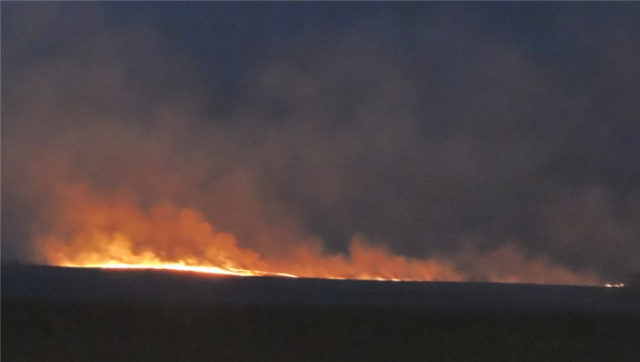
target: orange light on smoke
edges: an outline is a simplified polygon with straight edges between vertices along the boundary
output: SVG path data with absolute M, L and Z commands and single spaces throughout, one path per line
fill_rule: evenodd
M 319 244 L 297 244 L 288 250 L 265 255 L 239 245 L 234 235 L 216 230 L 199 212 L 188 208 L 180 208 L 168 203 L 161 203 L 146 209 L 141 208 L 129 198 L 122 195 L 95 195 L 84 186 L 66 187 L 60 194 L 60 210 L 56 214 L 51 231 L 37 239 L 38 249 L 46 262 L 53 265 L 71 267 L 92 267 L 118 269 L 157 269 L 225 275 L 303 277 L 336 279 L 399 280 L 429 281 L 434 280 L 463 280 L 462 276 L 448 263 L 435 260 L 424 260 L 395 255 L 384 247 L 371 245 L 363 238 L 353 238 L 348 254 L 326 255 Z

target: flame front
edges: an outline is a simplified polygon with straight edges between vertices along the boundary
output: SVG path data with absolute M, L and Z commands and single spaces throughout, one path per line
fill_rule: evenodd
M 272 276 L 295 277 L 295 275 L 284 273 L 276 273 L 259 270 L 245 269 L 234 267 L 233 263 L 229 262 L 224 266 L 215 266 L 205 261 L 201 261 L 195 258 L 170 261 L 161 260 L 152 252 L 148 251 L 138 254 L 134 254 L 131 249 L 131 245 L 123 234 L 115 234 L 111 240 L 101 240 L 106 246 L 107 253 L 81 253 L 77 258 L 72 261 L 62 261 L 57 265 L 68 267 L 82 267 L 112 269 L 140 269 L 163 270 L 194 272 L 212 274 L 243 276 Z M 53 248 L 58 248 L 59 245 L 52 244 Z
M 168 203 L 160 203 L 146 209 L 140 207 L 128 197 L 121 195 L 97 195 L 90 192 L 86 186 L 65 187 L 61 192 L 60 209 L 54 221 L 51 232 L 38 238 L 38 248 L 48 263 L 58 266 L 143 269 L 157 269 L 243 276 L 270 276 L 386 280 L 461 280 L 462 276 L 447 262 L 408 258 L 392 254 L 385 248 L 372 245 L 361 237 L 355 237 L 351 242 L 349 254 L 325 255 L 321 245 L 306 243 L 272 254 L 261 254 L 249 248 L 240 247 L 232 234 L 218 231 L 197 211 L 187 208 L 178 208 Z

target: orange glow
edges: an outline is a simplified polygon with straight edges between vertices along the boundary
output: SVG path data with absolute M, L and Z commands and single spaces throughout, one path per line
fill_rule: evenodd
M 460 280 L 464 278 L 446 261 L 414 259 L 392 254 L 387 248 L 372 245 L 362 237 L 353 237 L 348 254 L 325 255 L 320 244 L 303 243 L 271 254 L 261 254 L 249 248 L 241 247 L 234 235 L 216 230 L 199 212 L 188 208 L 180 208 L 168 203 L 159 203 L 146 209 L 141 207 L 128 195 L 120 194 L 106 196 L 91 193 L 87 187 L 81 185 L 61 189 L 59 207 L 50 232 L 39 237 L 37 241 L 38 249 L 46 262 L 53 265 L 71 267 L 93 267 L 117 269 L 157 269 L 240 276 L 268 276 L 382 280 L 394 281 L 405 280 L 425 281 L 436 280 Z
M 223 269 L 218 267 L 208 266 L 200 266 L 188 265 L 181 263 L 160 263 L 123 264 L 115 263 L 99 264 L 93 265 L 89 264 L 79 265 L 63 265 L 69 267 L 101 268 L 106 269 L 131 269 L 154 270 L 161 270 L 180 271 L 212 274 L 242 276 L 276 276 L 297 278 L 297 276 L 284 273 L 272 273 L 263 271 L 236 269 L 235 268 Z
M 608 283 L 608 282 L 604 284 L 603 283 L 603 287 L 608 288 L 621 288 L 625 287 L 625 284 L 623 283 Z

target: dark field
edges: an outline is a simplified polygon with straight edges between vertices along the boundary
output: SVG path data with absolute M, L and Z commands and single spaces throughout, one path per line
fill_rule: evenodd
M 123 272 L 33 267 L 2 267 L 2 361 L 368 361 L 424 360 L 429 361 L 548 361 L 640 361 L 640 305 L 637 293 L 620 289 L 527 286 L 462 283 L 390 283 L 248 278 L 209 278 L 190 275 L 142 272 Z M 507 301 L 496 305 L 498 299 Z

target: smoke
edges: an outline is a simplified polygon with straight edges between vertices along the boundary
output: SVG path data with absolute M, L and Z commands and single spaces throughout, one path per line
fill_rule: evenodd
M 596 276 L 579 275 L 551 263 L 545 258 L 527 261 L 515 247 L 508 245 L 498 250 L 482 253 L 468 249 L 459 254 L 454 261 L 439 256 L 428 259 L 416 259 L 393 254 L 386 246 L 374 246 L 363 236 L 355 235 L 350 242 L 348 254 L 326 255 L 319 240 L 307 240 L 277 251 L 260 254 L 251 249 L 240 247 L 234 235 L 217 230 L 197 211 L 187 208 L 179 208 L 169 203 L 156 203 L 145 210 L 136 203 L 136 195 L 122 192 L 106 196 L 92 193 L 87 186 L 78 184 L 58 190 L 58 211 L 52 220 L 53 226 L 47 234 L 36 237 L 36 245 L 42 256 L 42 262 L 65 266 L 95 266 L 111 264 L 149 265 L 172 264 L 214 267 L 235 271 L 265 272 L 306 277 L 408 280 L 468 280 L 455 266 L 466 266 L 478 280 L 506 282 L 519 282 L 581 284 L 597 282 Z
M 386 248 L 372 246 L 362 237 L 353 237 L 348 256 L 340 254 L 325 257 L 320 243 L 299 243 L 288 250 L 262 256 L 250 249 L 240 247 L 233 235 L 218 231 L 196 211 L 188 208 L 178 208 L 168 203 L 157 203 L 145 211 L 135 204 L 135 195 L 115 194 L 104 196 L 92 194 L 85 185 L 73 185 L 59 191 L 59 210 L 53 221 L 53 227 L 48 234 L 38 237 L 36 243 L 43 256 L 43 262 L 66 266 L 93 266 L 113 263 L 118 264 L 151 265 L 165 263 L 217 267 L 227 270 L 262 271 L 308 277 L 425 280 L 462 280 L 460 276 L 451 265 L 433 260 L 418 260 L 390 254 Z
M 287 19 L 268 19 L 266 10 L 233 7 L 229 17 L 215 4 L 185 6 L 193 18 L 192 28 L 171 16 L 169 23 L 185 25 L 180 32 L 162 23 L 164 8 L 145 15 L 116 6 L 27 4 L 3 4 L 2 206 L 3 258 L 63 264 L 111 252 L 134 258 L 149 252 L 166 260 L 194 258 L 204 262 L 314 276 L 367 274 L 424 279 L 519 281 L 583 284 L 628 273 L 640 258 L 637 153 L 632 116 L 640 111 L 634 99 L 640 79 L 631 23 L 600 24 L 600 38 L 589 38 L 590 25 L 575 26 L 569 20 L 592 15 L 558 14 L 553 32 L 569 51 L 585 46 L 584 71 L 574 67 L 572 54 L 557 56 L 552 49 L 537 50 L 532 39 L 516 34 L 514 40 L 486 30 L 488 15 L 458 8 L 410 13 L 401 7 L 386 12 L 349 13 L 359 21 L 332 24 L 315 30 Z M 245 18 L 263 20 L 240 31 L 224 19 Z M 226 28 L 238 31 L 232 41 L 224 38 Z M 282 30 L 269 30 L 282 20 Z

